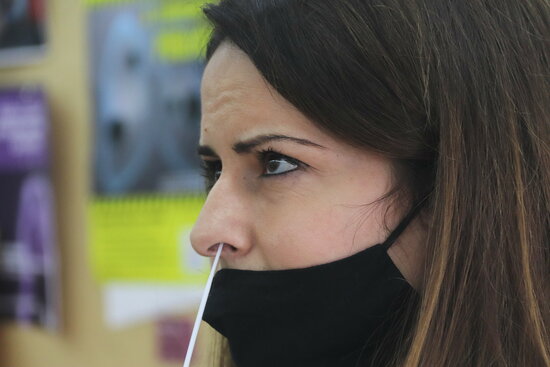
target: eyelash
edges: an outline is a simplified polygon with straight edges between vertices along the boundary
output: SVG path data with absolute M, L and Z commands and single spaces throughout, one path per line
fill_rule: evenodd
M 217 172 L 221 172 L 221 160 L 203 160 L 201 166 L 201 174 L 204 179 L 206 191 L 209 192 L 219 177 Z
M 263 178 L 271 178 L 284 175 L 306 167 L 306 164 L 298 160 L 280 153 L 271 147 L 261 150 L 256 153 L 257 158 L 263 168 L 264 172 L 259 176 Z M 208 192 L 212 188 L 219 177 L 221 173 L 222 167 L 220 160 L 203 160 L 201 168 L 203 178 L 204 176 L 206 189 Z M 274 174 L 266 174 L 265 171 L 267 163 L 274 160 L 282 160 L 296 166 L 296 168 L 282 173 Z

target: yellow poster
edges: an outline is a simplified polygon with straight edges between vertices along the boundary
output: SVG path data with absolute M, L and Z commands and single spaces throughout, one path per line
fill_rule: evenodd
M 208 275 L 208 260 L 194 253 L 189 241 L 189 234 L 204 201 L 204 197 L 199 196 L 177 197 L 164 196 L 150 197 L 131 196 L 120 198 L 97 198 L 90 204 L 90 237 L 91 258 L 95 275 L 101 282 L 120 281 L 136 281 L 175 282 L 186 285 L 203 285 Z

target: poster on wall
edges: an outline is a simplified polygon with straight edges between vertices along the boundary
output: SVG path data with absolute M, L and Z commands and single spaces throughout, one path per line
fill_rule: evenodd
M 5 66 L 16 66 L 33 62 L 41 58 L 45 52 L 46 40 L 46 0 L 0 0 L 0 67 Z
M 39 88 L 13 88 L 0 90 L 0 200 L 1 204 L 0 209 L 0 319 L 4 321 L 14 321 L 20 324 L 33 324 L 56 330 L 59 323 L 59 290 L 53 194 L 50 172 L 49 124 L 48 111 L 44 94 Z
M 87 0 L 91 77 L 93 82 L 94 110 L 93 197 L 89 207 L 90 229 L 90 257 L 95 277 L 103 286 L 105 320 L 110 327 L 119 328 L 136 323 L 155 320 L 173 313 L 192 312 L 198 303 L 208 272 L 208 261 L 194 253 L 189 242 L 189 233 L 204 201 L 204 188 L 197 151 L 200 119 L 200 82 L 204 68 L 203 53 L 210 30 L 200 8 L 206 0 Z

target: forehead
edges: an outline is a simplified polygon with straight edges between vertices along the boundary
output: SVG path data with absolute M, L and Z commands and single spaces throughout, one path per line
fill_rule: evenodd
M 202 109 L 201 132 L 201 143 L 216 132 L 224 134 L 230 132 L 243 140 L 259 133 L 290 133 L 298 130 L 309 135 L 321 133 L 314 125 L 291 104 L 287 101 L 266 81 L 246 54 L 242 51 L 228 42 L 224 42 L 216 50 L 205 69 L 201 89 Z
M 223 42 L 213 54 L 205 69 L 203 79 L 201 93 L 204 99 L 208 101 L 214 100 L 218 98 L 220 93 L 236 92 L 241 94 L 251 89 L 258 89 L 269 87 L 247 55 L 237 47 L 227 42 Z M 261 90 L 256 91 L 261 93 Z

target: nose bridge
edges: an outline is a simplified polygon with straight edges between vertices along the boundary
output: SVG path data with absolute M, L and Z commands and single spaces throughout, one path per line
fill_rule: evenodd
M 250 243 L 248 233 L 250 233 L 249 209 L 246 203 L 245 193 L 236 186 L 227 176 L 219 180 L 214 186 L 208 195 L 204 205 L 194 226 L 191 235 L 191 242 L 195 250 L 200 254 L 206 256 L 213 256 L 212 246 L 219 243 L 224 243 L 243 253 L 250 249 Z

